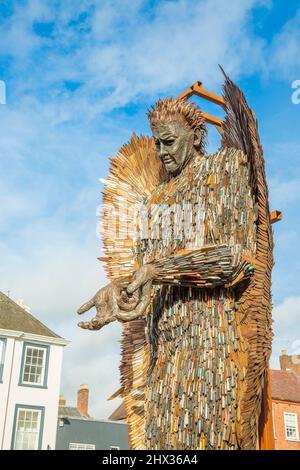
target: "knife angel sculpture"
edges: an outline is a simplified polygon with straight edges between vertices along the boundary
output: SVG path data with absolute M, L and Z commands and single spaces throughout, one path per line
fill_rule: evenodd
M 183 99 L 162 98 L 148 112 L 153 137 L 137 137 L 134 133 L 130 142 L 122 147 L 112 160 L 103 195 L 103 241 L 107 275 L 111 282 L 78 310 L 80 315 L 95 306 L 98 314 L 91 320 L 79 323 L 82 328 L 97 330 L 115 319 L 123 323 L 120 397 L 124 398 L 131 447 L 135 449 L 255 449 L 268 416 L 267 389 L 267 373 L 272 341 L 271 298 L 271 272 L 273 265 L 273 242 L 263 155 L 255 118 L 239 88 L 225 75 L 223 105 L 226 115 L 222 125 L 222 146 L 215 154 L 209 155 L 205 153 L 206 126 L 204 116 L 198 106 Z

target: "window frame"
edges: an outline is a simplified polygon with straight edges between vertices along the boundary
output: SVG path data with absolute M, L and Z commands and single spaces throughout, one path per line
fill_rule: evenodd
M 298 417 L 297 413 L 291 412 L 284 412 L 284 419 L 285 433 L 285 437 L 287 441 L 299 441 L 299 434 L 298 421 Z M 287 434 L 287 429 L 286 416 L 288 415 L 293 415 L 295 418 L 296 437 L 288 437 Z
M 24 342 L 23 347 L 21 365 L 19 381 L 19 386 L 39 388 L 47 388 L 49 363 L 50 347 L 49 345 L 34 343 Z M 43 365 L 44 369 L 43 380 L 42 384 L 39 384 L 31 382 L 27 382 L 23 381 L 25 368 L 26 354 L 27 348 L 31 348 L 42 349 L 45 351 L 44 356 L 44 363 Z
M 42 444 L 44 427 L 44 423 L 45 407 L 39 406 L 19 404 L 15 404 L 15 411 L 13 427 L 11 446 L 11 450 L 22 450 L 20 449 L 14 449 L 15 445 L 17 433 L 17 428 L 19 411 L 21 410 L 32 411 L 39 411 L 40 413 L 40 419 L 38 433 L 38 439 L 37 448 L 33 450 L 41 450 L 42 448 Z
M 96 450 L 96 448 L 95 444 L 81 443 L 74 442 L 70 442 L 69 445 L 69 449 L 68 450 L 78 451 L 81 450 Z M 94 447 L 89 449 L 85 448 L 83 449 L 75 448 L 71 449 L 70 446 L 73 446 L 71 445 L 76 446 L 85 446 Z
M 4 366 L 6 351 L 7 338 L 4 337 L 0 337 L 0 342 L 1 342 L 3 346 L 2 347 L 2 352 L 0 355 L 0 383 L 3 383 Z
M 272 417 L 273 427 L 274 439 L 277 439 L 276 428 L 276 420 L 275 418 L 276 412 L 274 404 L 272 404 Z

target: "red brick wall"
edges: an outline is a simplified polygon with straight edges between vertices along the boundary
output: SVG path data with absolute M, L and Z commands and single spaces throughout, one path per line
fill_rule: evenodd
M 298 417 L 298 430 L 300 433 L 300 404 L 272 400 L 273 412 L 273 421 L 274 425 L 275 449 L 278 450 L 300 450 L 300 442 L 286 440 L 285 428 L 284 419 L 284 412 L 296 413 Z

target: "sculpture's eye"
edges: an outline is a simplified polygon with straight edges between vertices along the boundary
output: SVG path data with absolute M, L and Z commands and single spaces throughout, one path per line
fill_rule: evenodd
M 160 141 L 157 139 L 155 139 L 155 145 L 158 151 L 160 148 Z
M 168 139 L 163 142 L 165 144 L 163 145 L 169 146 L 173 145 L 173 144 L 175 140 L 176 139 L 170 139 L 172 138 Z

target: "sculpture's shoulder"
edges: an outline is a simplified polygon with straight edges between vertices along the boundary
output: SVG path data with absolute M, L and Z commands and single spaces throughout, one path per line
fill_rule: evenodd
M 214 153 L 206 156 L 207 160 L 207 167 L 216 171 L 229 171 L 234 168 L 238 166 L 248 166 L 248 162 L 247 155 L 243 151 L 239 149 L 226 147 L 223 147 Z
M 247 185 L 247 182 L 249 178 L 248 163 L 247 157 L 242 150 L 223 147 L 213 153 L 204 155 L 198 155 L 188 166 L 184 171 L 181 177 L 182 181 L 188 181 L 188 184 L 194 187 L 200 187 L 212 183 L 218 183 L 221 187 L 226 179 L 226 185 L 227 185 L 236 180 L 237 177 Z
M 248 173 L 247 158 L 243 151 L 233 148 L 222 148 L 212 154 L 198 155 L 187 165 L 179 175 L 161 183 L 153 190 L 150 196 L 144 199 L 146 204 L 152 203 L 161 203 L 169 197 L 172 201 L 179 191 L 182 196 L 187 192 L 193 189 L 199 188 L 204 185 L 207 185 L 211 179 L 223 180 L 224 175 L 229 176 L 229 180 L 236 177 L 238 173 L 241 179 L 245 178 L 247 181 Z

